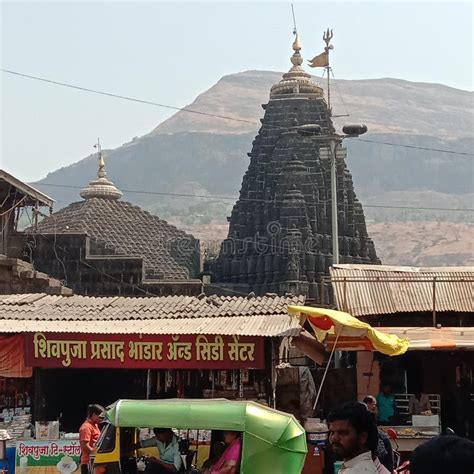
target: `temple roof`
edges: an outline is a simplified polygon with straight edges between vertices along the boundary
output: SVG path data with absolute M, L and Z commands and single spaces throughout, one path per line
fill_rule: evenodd
M 90 182 L 89 185 L 80 192 L 80 196 L 86 199 L 94 198 L 113 199 L 120 199 L 122 196 L 122 192 L 116 188 L 114 184 L 106 178 L 105 164 L 100 146 L 99 144 L 98 158 L 99 164 L 97 179 Z
M 302 67 L 301 44 L 296 33 L 291 60 L 292 67 L 271 89 L 269 102 L 262 105 L 265 111 L 261 127 L 252 143 L 249 166 L 243 177 L 239 199 L 233 207 L 229 221 L 228 237 L 222 244 L 219 256 L 209 266 L 217 281 L 236 291 L 252 291 L 256 294 L 272 293 L 283 294 L 289 293 L 302 294 L 317 302 L 321 298 L 320 283 L 333 262 L 331 245 L 332 237 L 331 161 L 329 157 L 327 136 L 334 131 L 331 114 L 321 88 Z M 362 207 L 356 196 L 351 175 L 345 161 L 345 148 L 339 146 L 336 152 L 336 163 L 340 251 L 339 256 L 343 263 L 379 263 L 373 242 L 368 235 Z M 317 141 L 311 136 L 297 134 L 296 126 L 319 124 L 322 133 Z M 323 38 L 327 45 L 324 53 L 311 60 L 311 67 L 319 67 L 326 62 L 332 33 L 327 32 Z
M 316 81 L 312 79 L 311 74 L 307 73 L 302 67 L 303 59 L 300 53 L 301 47 L 301 42 L 297 33 L 292 47 L 294 52 L 290 59 L 292 66 L 290 70 L 284 74 L 281 80 L 271 88 L 270 97 L 272 99 L 294 94 L 307 94 L 312 96 L 323 97 L 323 90 Z
M 142 258 L 144 262 L 145 274 L 148 279 L 169 280 L 182 280 L 194 278 L 198 264 L 199 247 L 197 239 L 156 216 L 128 202 L 119 200 L 122 194 L 106 177 L 104 161 L 99 149 L 99 166 L 98 177 L 79 193 L 85 199 L 80 202 L 75 202 L 46 218 L 38 224 L 38 232 L 43 233 L 85 233 L 92 238 L 96 248 L 92 253 L 96 255 L 117 255 Z
M 195 266 L 193 262 L 198 249 L 198 241 L 192 236 L 180 230 L 154 215 L 128 202 L 103 198 L 91 197 L 81 202 L 73 203 L 40 222 L 37 229 L 41 233 L 86 233 L 102 247 L 108 250 L 104 253 L 110 255 L 119 255 L 143 258 L 146 273 L 148 278 L 166 280 L 180 280 L 192 278 L 190 270 Z

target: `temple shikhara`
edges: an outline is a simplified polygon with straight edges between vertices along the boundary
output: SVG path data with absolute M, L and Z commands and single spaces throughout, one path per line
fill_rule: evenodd
M 331 115 L 321 87 L 302 67 L 301 45 L 297 34 L 291 59 L 292 67 L 271 89 L 269 103 L 261 105 L 265 111 L 260 130 L 254 140 L 248 169 L 243 178 L 239 199 L 234 206 L 229 220 L 230 224 L 228 236 L 222 244 L 219 256 L 209 267 L 212 275 L 223 288 L 244 293 L 252 292 L 256 294 L 275 293 L 282 295 L 288 293 L 306 295 L 314 301 L 319 300 L 318 283 L 323 275 L 327 275 L 332 262 L 330 152 L 328 144 L 297 133 L 296 127 L 307 124 L 319 124 L 322 136 L 334 132 Z M 345 163 L 346 149 L 339 145 L 336 153 L 340 263 L 380 264 L 372 239 L 368 236 L 363 209 L 355 194 L 352 177 Z

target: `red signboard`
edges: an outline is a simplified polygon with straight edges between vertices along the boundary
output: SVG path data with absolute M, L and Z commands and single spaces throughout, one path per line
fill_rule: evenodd
M 264 357 L 263 338 L 242 336 L 198 335 L 181 335 L 177 336 L 167 335 L 158 336 L 150 335 L 136 335 L 35 333 L 26 335 L 26 361 L 29 366 L 47 368 L 118 368 L 131 369 L 135 368 L 158 369 L 217 369 L 264 368 Z

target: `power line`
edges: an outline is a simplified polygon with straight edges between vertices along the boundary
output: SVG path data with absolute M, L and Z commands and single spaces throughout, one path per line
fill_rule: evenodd
M 454 151 L 443 149 L 425 147 L 410 145 L 399 144 L 388 142 L 377 141 L 358 137 L 346 137 L 352 139 L 356 138 L 358 142 L 359 141 L 370 143 L 373 143 L 396 147 L 414 149 L 444 153 L 447 153 L 468 156 L 474 156 L 473 153 Z
M 240 198 L 237 196 L 218 196 L 200 195 L 179 193 L 159 192 L 123 189 L 120 191 L 133 194 L 156 195 L 174 197 L 199 198 L 214 200 L 227 200 L 234 201 L 239 200 L 245 202 L 281 203 L 284 201 L 278 200 L 269 200 L 254 198 Z M 447 208 L 427 207 L 405 206 L 381 205 L 376 205 L 364 204 L 363 207 L 374 208 L 408 210 L 420 210 L 443 211 L 474 212 L 474 208 Z M 82 189 L 82 186 L 56 184 L 50 183 L 38 183 L 39 186 L 46 186 L 76 189 Z
M 91 93 L 148 105 L 205 116 L 231 121 L 250 124 L 259 126 L 262 123 L 246 119 L 204 112 L 192 109 L 179 107 L 136 98 L 132 97 L 84 87 L 71 84 L 15 71 L 3 68 L 1 68 L 2 72 L 18 76 L 51 84 Z M 365 142 L 398 147 L 445 153 L 457 155 L 470 156 L 474 156 L 474 153 L 456 151 L 424 147 L 420 147 L 413 145 L 405 145 L 366 139 L 356 138 Z M 287 127 L 275 126 L 266 123 L 264 127 L 280 129 L 287 129 Z
M 177 107 L 131 97 L 97 90 L 71 84 L 61 82 L 27 74 L 1 68 L 3 72 L 15 75 L 52 84 L 92 93 L 134 102 L 180 111 L 218 118 L 221 119 L 247 123 L 258 125 L 258 123 L 253 121 L 220 115 L 208 113 L 191 109 Z

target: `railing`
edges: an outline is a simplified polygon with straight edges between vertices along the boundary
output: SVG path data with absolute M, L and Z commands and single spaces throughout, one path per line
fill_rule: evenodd
M 409 414 L 409 399 L 415 395 L 406 393 L 404 394 L 394 394 L 395 398 L 396 406 L 400 414 L 407 415 Z M 441 415 L 441 398 L 439 394 L 427 394 L 429 398 L 432 413 L 434 414 Z

